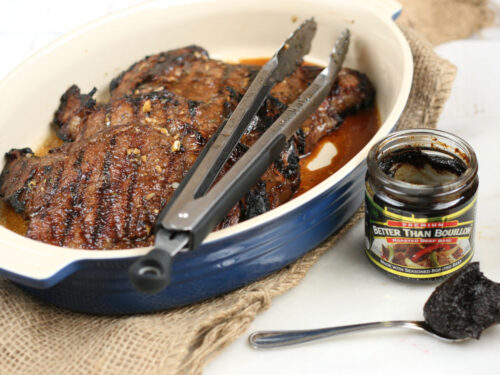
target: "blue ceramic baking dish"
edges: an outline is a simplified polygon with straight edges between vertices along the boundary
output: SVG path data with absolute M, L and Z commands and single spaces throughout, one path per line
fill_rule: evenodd
M 411 87 L 413 68 L 411 51 L 403 35 L 393 21 L 402 9 L 393 0 L 361 1 L 310 0 L 233 2 L 229 0 L 201 1 L 150 1 L 117 14 L 98 20 L 59 39 L 34 55 L 0 82 L 0 100 L 3 104 L 0 116 L 0 153 L 5 153 L 13 147 L 30 146 L 35 149 L 47 136 L 51 117 L 61 94 L 74 82 L 85 91 L 96 85 L 104 100 L 110 78 L 145 55 L 195 43 L 204 47 L 216 58 L 227 60 L 270 56 L 298 23 L 307 18 L 316 17 L 318 29 L 308 61 L 323 64 L 339 31 L 346 26 L 352 31 L 352 41 L 345 65 L 365 72 L 376 86 L 377 104 L 382 122 L 380 130 L 358 154 L 336 173 L 309 191 L 272 211 L 232 227 L 210 234 L 196 250 L 175 256 L 171 284 L 159 294 L 147 295 L 135 290 L 128 278 L 127 269 L 134 260 L 148 252 L 149 248 L 106 251 L 62 248 L 34 241 L 0 227 L 0 273 L 34 295 L 55 305 L 78 311 L 103 314 L 125 314 L 155 311 L 189 304 L 236 289 L 282 268 L 316 246 L 342 226 L 356 210 L 363 200 L 365 161 L 369 148 L 393 129 L 406 103 Z

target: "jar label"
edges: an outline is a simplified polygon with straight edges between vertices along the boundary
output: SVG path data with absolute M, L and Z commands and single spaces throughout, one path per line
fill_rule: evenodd
M 457 270 L 466 264 L 472 258 L 474 246 L 474 220 L 476 197 L 464 208 L 440 217 L 416 217 L 409 212 L 384 208 L 376 204 L 367 193 L 365 201 L 366 207 L 365 217 L 366 253 L 372 262 L 387 272 L 402 277 L 410 279 L 431 279 L 447 275 Z

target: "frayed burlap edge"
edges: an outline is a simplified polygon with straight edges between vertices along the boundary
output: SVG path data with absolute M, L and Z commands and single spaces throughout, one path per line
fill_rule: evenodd
M 39 302 L 5 281 L 0 281 L 0 374 L 120 374 L 200 374 L 208 361 L 246 331 L 258 312 L 268 309 L 273 298 L 285 292 L 299 283 L 314 263 L 347 231 L 364 215 L 360 209 L 341 230 L 318 247 L 284 269 L 250 285 L 229 294 L 191 306 L 154 314 L 125 317 L 111 317 L 95 316 L 73 313 Z M 437 56 L 430 45 L 411 30 L 403 29 L 413 52 L 415 67 L 413 85 L 407 106 L 398 124 L 398 128 L 434 127 L 450 91 L 455 73 L 455 67 Z

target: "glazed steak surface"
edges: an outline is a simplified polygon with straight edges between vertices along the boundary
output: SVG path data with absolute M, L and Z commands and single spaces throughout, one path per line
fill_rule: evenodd
M 135 64 L 110 83 L 111 99 L 106 103 L 98 103 L 93 98 L 95 90 L 83 95 L 77 86 L 70 87 L 62 97 L 53 122 L 58 135 L 65 143 L 42 157 L 36 156 L 30 149 L 12 150 L 6 154 L 7 163 L 0 177 L 0 196 L 29 220 L 27 236 L 53 245 L 92 249 L 112 249 L 148 246 L 154 242 L 153 230 L 157 217 L 207 142 L 229 117 L 258 71 L 257 66 L 224 63 L 210 58 L 205 50 L 192 46 L 151 56 Z M 373 105 L 374 91 L 367 78 L 359 72 L 343 68 L 329 96 L 306 121 L 261 178 L 228 214 L 217 228 L 222 228 L 263 213 L 291 199 L 300 184 L 299 157 L 311 151 L 319 139 L 337 128 L 345 115 Z M 293 74 L 274 87 L 271 94 L 250 124 L 221 172 L 221 177 L 312 81 L 321 68 L 302 65 Z
M 87 94 L 81 94 L 78 86 L 73 86 L 62 96 L 60 105 L 54 118 L 54 125 L 61 139 L 69 141 L 92 134 L 108 126 L 121 125 L 135 120 L 140 114 L 140 107 L 131 105 L 123 106 L 123 98 L 140 98 L 147 94 L 167 92 L 186 99 L 185 107 L 177 111 L 177 115 L 186 118 L 198 116 L 196 120 L 198 129 L 204 136 L 209 138 L 223 121 L 227 119 L 259 70 L 258 66 L 225 63 L 208 57 L 208 53 L 200 47 L 191 46 L 147 57 L 133 65 L 110 82 L 111 101 L 105 104 L 97 104 L 93 98 L 94 90 Z M 354 70 L 343 68 L 339 73 L 330 95 L 302 126 L 302 133 L 298 140 L 301 153 L 310 152 L 319 139 L 333 130 L 341 124 L 345 116 L 373 105 L 375 93 L 372 85 L 366 76 Z M 266 109 L 271 112 L 283 112 L 308 86 L 321 71 L 320 67 L 301 64 L 291 75 L 275 85 L 271 91 Z M 262 134 L 263 129 L 254 134 L 249 127 L 246 137 Z M 250 127 L 260 125 L 255 121 Z
M 121 124 L 110 126 L 103 123 L 102 128 L 78 137 L 74 142 L 67 143 L 43 157 L 37 157 L 29 149 L 13 150 L 7 154 L 8 163 L 0 178 L 0 194 L 15 208 L 30 220 L 27 233 L 28 237 L 56 245 L 92 249 L 108 249 L 146 246 L 152 244 L 153 238 L 151 231 L 158 215 L 196 159 L 206 142 L 205 136 L 197 130 L 198 116 L 184 117 L 180 114 L 189 106 L 186 100 L 168 92 L 154 93 L 135 98 L 125 97 L 119 99 L 111 105 L 118 112 L 126 112 L 120 116 Z M 300 183 L 298 168 L 298 156 L 294 142 L 290 142 L 259 182 L 231 211 L 218 227 L 224 227 L 266 211 L 290 199 Z M 248 138 L 246 144 L 240 143 L 231 156 L 225 169 L 229 168 L 250 145 L 253 138 Z M 255 122 L 273 123 L 274 119 L 267 119 L 266 115 L 272 112 L 266 111 L 262 121 L 260 117 Z M 89 117 L 98 117 L 101 106 L 95 104 L 95 111 Z M 254 132 L 264 128 L 266 124 L 260 124 Z M 205 120 L 204 114 L 201 110 L 200 115 Z

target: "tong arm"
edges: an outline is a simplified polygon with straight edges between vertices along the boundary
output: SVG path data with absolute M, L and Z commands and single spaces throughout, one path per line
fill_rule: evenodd
M 209 213 L 209 220 L 202 223 L 203 219 L 195 215 L 194 211 L 184 209 L 194 202 L 199 202 L 206 195 L 232 151 L 276 82 L 280 81 L 295 71 L 305 54 L 309 52 L 317 25 L 312 18 L 302 24 L 282 45 L 272 58 L 263 66 L 229 119 L 209 141 L 160 215 L 157 223 L 155 246 L 152 251 L 135 262 L 129 269 L 129 276 L 135 287 L 143 292 L 152 293 L 158 292 L 168 284 L 170 277 L 171 259 L 178 251 L 195 248 L 217 223 L 217 218 L 224 215 L 227 204 L 218 205 L 217 210 Z M 156 267 L 156 272 L 152 271 Z
M 169 211 L 165 217 L 165 228 L 174 231 L 183 231 L 188 230 L 191 234 L 192 246 L 196 247 L 238 201 L 261 176 L 284 148 L 286 141 L 291 138 L 308 116 L 316 110 L 329 93 L 347 52 L 347 48 L 349 40 L 349 33 L 346 29 L 340 36 L 330 57 L 329 63 L 310 85 L 264 133 L 237 162 L 204 196 L 189 200 Z
M 321 103 L 328 95 L 347 52 L 350 36 L 350 32 L 346 29 L 337 40 L 328 65 L 299 97 L 266 131 L 223 177 L 209 191 L 211 183 L 197 188 L 205 193 L 200 196 L 187 195 L 187 199 L 178 199 L 188 192 L 195 195 L 197 190 L 181 190 L 180 195 L 167 206 L 156 234 L 155 248 L 151 252 L 134 263 L 129 270 L 130 277 L 136 288 L 147 293 L 157 293 L 169 284 L 172 258 L 179 250 L 195 248 L 259 178 L 283 149 L 286 142 L 306 119 Z M 211 153 L 222 131 L 211 145 L 205 147 L 204 152 Z M 188 186 L 192 184 L 192 177 L 193 171 L 185 179 Z M 206 155 L 202 153 L 199 158 L 204 156 L 196 167 L 200 168 Z

